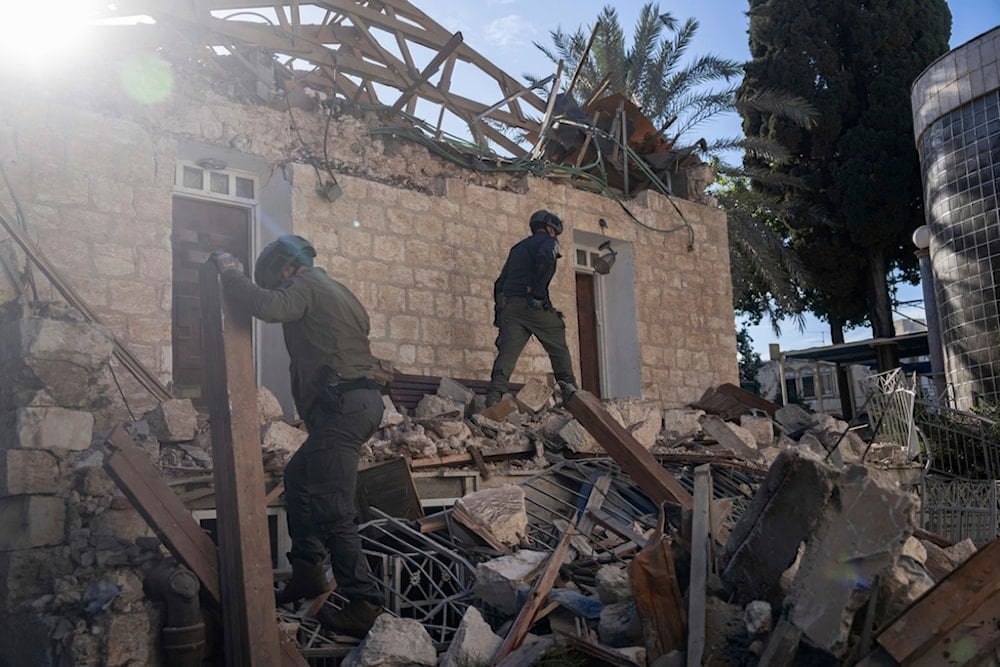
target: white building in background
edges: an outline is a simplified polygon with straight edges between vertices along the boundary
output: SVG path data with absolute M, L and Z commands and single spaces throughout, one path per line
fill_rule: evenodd
M 853 346 L 861 348 L 871 348 L 870 341 L 860 341 L 853 343 L 835 345 L 798 351 L 782 351 L 772 348 L 772 359 L 764 363 L 758 372 L 757 380 L 760 384 L 760 396 L 777 404 L 796 403 L 806 406 L 814 412 L 819 413 L 843 416 L 841 396 L 837 380 L 837 363 L 814 358 L 794 358 L 798 354 L 811 357 L 823 356 L 824 351 Z M 865 379 L 876 372 L 874 352 L 869 363 L 858 363 L 844 364 L 848 374 L 851 402 L 854 414 L 864 411 L 866 399 Z M 902 337 L 927 331 L 923 322 L 912 319 L 900 319 L 893 322 L 896 335 Z M 927 356 L 901 358 L 904 369 L 917 370 L 927 364 Z M 931 384 L 922 382 L 925 391 L 932 391 Z

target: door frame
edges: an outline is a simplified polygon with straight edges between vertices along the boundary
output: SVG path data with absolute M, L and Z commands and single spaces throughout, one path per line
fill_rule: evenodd
M 608 396 L 609 386 L 607 374 L 608 362 L 606 339 L 605 305 L 607 296 L 604 276 L 596 272 L 591 262 L 602 253 L 597 247 L 586 244 L 574 243 L 573 253 L 575 273 L 594 275 L 594 311 L 596 334 L 598 374 L 600 392 L 602 396 Z

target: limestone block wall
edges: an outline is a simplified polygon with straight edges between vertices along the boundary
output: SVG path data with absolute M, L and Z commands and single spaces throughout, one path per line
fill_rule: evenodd
M 487 379 L 493 358 L 492 285 L 509 247 L 527 233 L 527 218 L 537 208 L 549 208 L 564 218 L 563 261 L 552 288 L 557 307 L 564 312 L 573 356 L 578 359 L 572 242 L 574 230 L 600 234 L 630 245 L 634 260 L 634 298 L 642 392 L 673 407 L 698 398 L 706 388 L 738 378 L 725 216 L 716 208 L 646 193 L 626 204 L 646 227 L 629 219 L 614 200 L 568 186 L 565 181 L 528 176 L 523 172 L 476 171 L 436 156 L 417 143 L 371 130 L 391 123 L 370 113 L 358 117 L 338 110 L 287 108 L 279 98 L 272 107 L 239 103 L 215 93 L 201 72 L 174 64 L 171 88 L 157 102 L 136 101 L 119 82 L 117 64 L 80 62 L 68 63 L 58 88 L 22 80 L 6 83 L 26 94 L 0 99 L 0 156 L 24 212 L 33 239 L 114 334 L 166 384 L 171 380 L 171 212 L 178 145 L 192 141 L 251 156 L 264 166 L 260 177 L 289 179 L 291 230 L 311 238 L 329 272 L 356 290 L 371 314 L 375 352 L 405 372 Z M 345 193 L 332 203 L 316 195 L 316 172 L 301 159 L 306 149 L 328 161 Z M 532 342 L 519 363 L 515 382 L 550 371 L 541 348 Z M 121 371 L 116 378 L 136 415 L 155 403 Z M 8 276 L 0 271 L 0 299 L 15 294 Z M 22 261 L 2 233 L 0 251 Z M 42 297 L 54 297 L 53 289 L 40 279 Z M 8 193 L 0 191 L 0 202 L 13 209 Z M 597 226 L 600 217 L 609 221 L 607 231 Z M 690 252 L 686 220 L 693 236 Z
M 143 569 L 162 560 L 159 544 L 136 511 L 130 507 L 104 471 L 101 442 L 94 443 L 94 417 L 91 411 L 102 404 L 104 371 L 111 356 L 111 342 L 106 331 L 82 322 L 69 311 L 44 302 L 30 307 L 11 302 L 0 309 L 0 375 L 4 380 L 0 403 L 0 653 L 5 664 L 32 665 L 160 665 L 156 643 L 161 611 L 143 595 Z

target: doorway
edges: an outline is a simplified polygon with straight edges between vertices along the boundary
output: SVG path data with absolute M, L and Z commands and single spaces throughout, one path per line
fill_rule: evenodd
M 189 398 L 197 406 L 204 407 L 206 396 L 202 352 L 202 337 L 200 291 L 200 271 L 209 254 L 215 249 L 224 249 L 235 255 L 245 267 L 249 267 L 251 217 L 249 208 L 212 201 L 174 197 L 172 219 L 172 330 L 173 396 L 180 398 Z
M 601 394 L 600 349 L 598 333 L 596 278 L 593 273 L 576 272 L 576 301 L 578 322 L 581 381 L 581 388 L 600 398 Z

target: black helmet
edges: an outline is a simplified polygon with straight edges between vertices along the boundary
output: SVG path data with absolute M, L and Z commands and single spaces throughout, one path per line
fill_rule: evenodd
M 257 285 L 266 289 L 273 289 L 279 285 L 282 272 L 289 266 L 296 265 L 312 267 L 316 252 L 313 246 L 303 237 L 296 235 L 283 235 L 263 249 L 256 260 L 254 270 L 254 280 Z
M 532 232 L 537 231 L 546 227 L 552 227 L 557 236 L 563 232 L 563 223 L 559 217 L 549 211 L 542 209 L 532 214 L 529 224 Z

